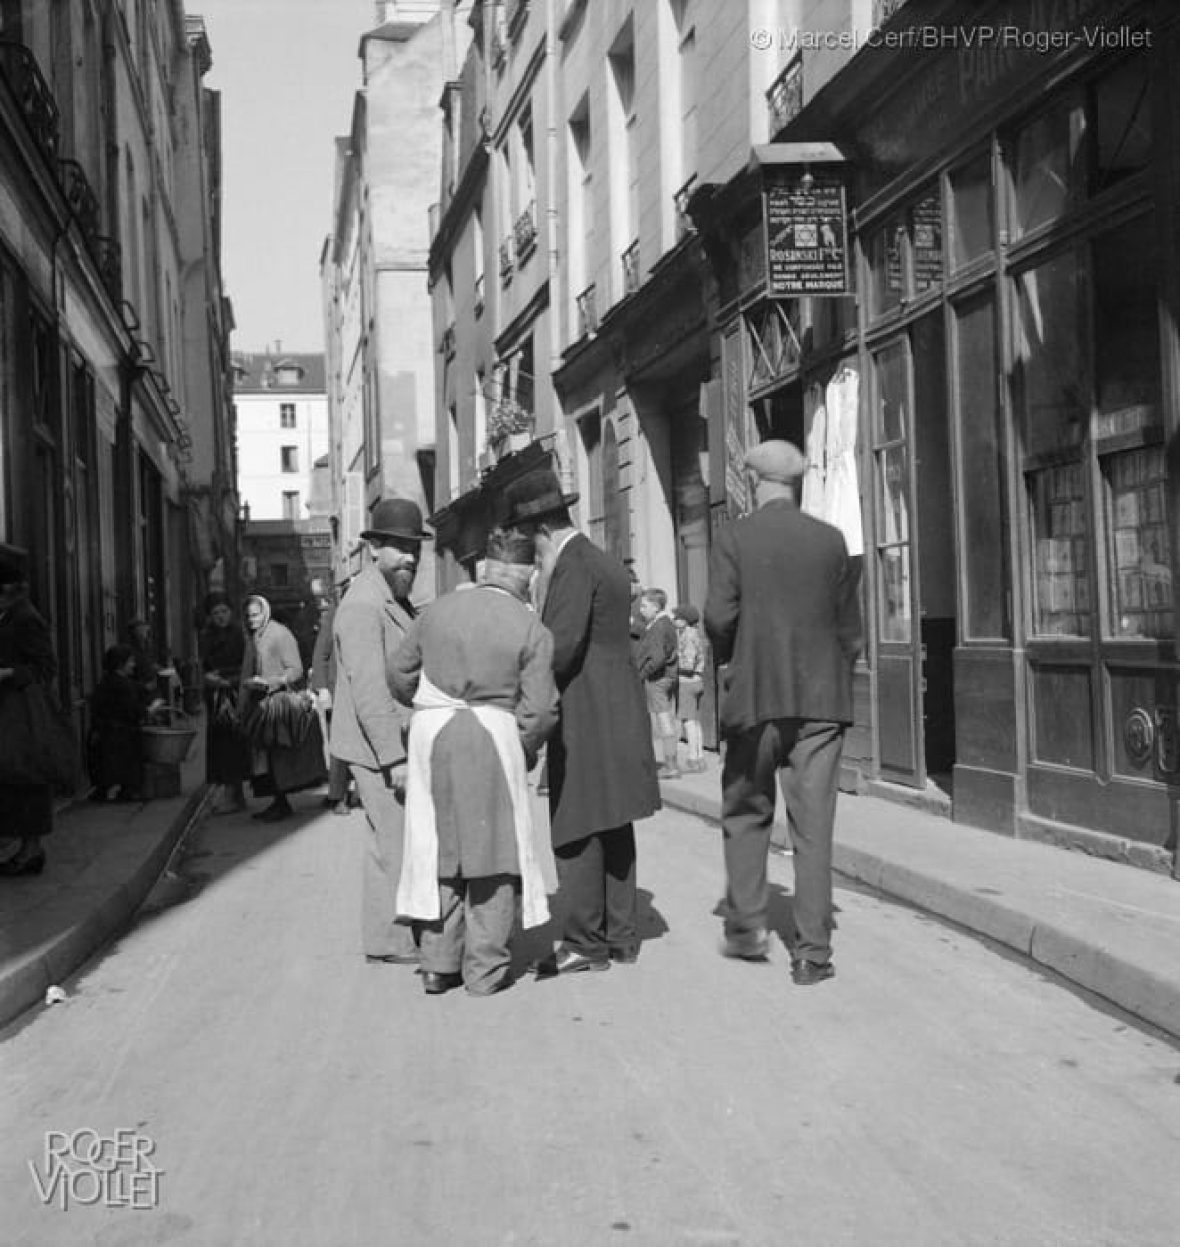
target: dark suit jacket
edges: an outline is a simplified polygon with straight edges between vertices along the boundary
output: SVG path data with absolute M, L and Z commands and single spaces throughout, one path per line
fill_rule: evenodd
M 405 760 L 405 737 L 410 711 L 399 704 L 392 693 L 394 656 L 413 620 L 413 607 L 397 601 L 379 569 L 373 564 L 354 579 L 336 611 L 333 623 L 336 669 L 330 748 L 332 756 L 376 770 Z
M 559 726 L 550 743 L 548 755 L 552 838 L 555 848 L 650 815 L 661 807 L 645 695 L 630 653 L 630 580 L 622 564 L 579 534 L 570 538 L 559 555 L 547 588 L 542 619 L 554 637 L 554 674 L 561 698 Z
M 851 671 L 862 642 L 857 569 L 850 561 L 840 530 L 801 512 L 791 500 L 772 501 L 720 530 L 714 541 L 704 622 L 717 662 L 728 664 L 720 689 L 722 735 L 730 736 L 772 719 L 797 718 L 851 723 L 852 717 Z

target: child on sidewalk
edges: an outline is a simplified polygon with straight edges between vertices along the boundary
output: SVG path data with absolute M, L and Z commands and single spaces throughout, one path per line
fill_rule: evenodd
M 636 664 L 645 684 L 648 708 L 653 722 L 654 733 L 660 740 L 664 760 L 657 772 L 658 777 L 664 779 L 679 778 L 681 773 L 677 764 L 678 733 L 675 715 L 678 676 L 678 646 L 675 628 L 667 611 L 667 595 L 662 589 L 652 588 L 644 591 L 640 597 L 639 611 L 646 628 L 636 648 Z

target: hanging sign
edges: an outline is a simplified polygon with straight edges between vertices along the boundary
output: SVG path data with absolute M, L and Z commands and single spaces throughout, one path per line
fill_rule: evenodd
M 845 296 L 851 294 L 845 184 L 838 171 L 823 169 L 814 172 L 796 165 L 763 167 L 763 219 L 765 240 L 767 295 L 772 298 L 808 296 Z

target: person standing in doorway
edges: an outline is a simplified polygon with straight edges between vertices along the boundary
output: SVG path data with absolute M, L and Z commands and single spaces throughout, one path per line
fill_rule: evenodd
M 330 749 L 332 754 L 349 765 L 367 819 L 368 833 L 362 883 L 362 937 L 365 956 L 374 961 L 415 964 L 420 958 L 413 924 L 397 921 L 396 894 L 402 865 L 406 776 L 406 741 L 411 711 L 398 703 L 391 686 L 394 658 L 417 613 L 410 599 L 423 541 L 431 537 L 423 527 L 421 510 L 411 499 L 385 498 L 373 508 L 369 528 L 360 535 L 368 544 L 372 561 L 352 582 L 335 615 L 333 626 L 336 672 Z
M 639 601 L 639 611 L 645 629 L 635 654 L 638 672 L 644 682 L 647 704 L 654 734 L 659 739 L 663 761 L 657 772 L 659 779 L 678 779 L 681 774 L 677 764 L 678 733 L 675 714 L 678 678 L 678 644 L 674 625 L 667 611 L 667 595 L 661 588 L 651 588 L 643 591 Z
M 559 724 L 548 745 L 549 795 L 552 840 L 565 911 L 563 936 L 554 965 L 558 973 L 609 969 L 612 960 L 633 963 L 639 954 L 634 820 L 652 815 L 661 805 L 644 692 L 631 657 L 629 577 L 625 567 L 574 529 L 568 509 L 578 495 L 563 494 L 553 470 L 544 467 L 525 474 L 505 488 L 506 525 L 517 527 L 534 539 L 547 587 L 541 618 L 554 637 L 554 674 L 560 696 Z
M 858 577 L 839 530 L 798 510 L 795 494 L 806 464 L 801 451 L 788 441 L 770 440 L 751 449 L 744 463 L 753 480 L 755 511 L 721 529 L 714 542 L 704 620 L 717 662 L 727 664 L 720 686 L 721 733 L 727 742 L 722 777 L 722 821 L 727 882 L 724 953 L 753 962 L 767 959 L 767 865 L 777 774 L 794 831 L 795 888 L 793 901 L 792 974 L 795 984 L 812 985 L 831 978 L 832 883 L 831 861 L 839 766 L 845 728 L 852 720 L 852 667 L 862 645 Z

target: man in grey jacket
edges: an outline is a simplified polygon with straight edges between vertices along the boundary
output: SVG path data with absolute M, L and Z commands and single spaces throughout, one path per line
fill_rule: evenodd
M 336 670 L 330 753 L 349 764 L 367 819 L 369 834 L 364 866 L 362 900 L 362 932 L 365 955 L 371 960 L 404 963 L 418 962 L 416 932 L 410 924 L 397 922 L 396 893 L 402 865 L 408 710 L 396 701 L 390 683 L 394 656 L 416 614 L 410 598 L 422 542 L 431 535 L 423 530 L 421 510 L 411 499 L 383 498 L 373 509 L 369 528 L 361 534 L 372 554 L 372 563 L 355 578 L 337 609 L 333 623 Z

